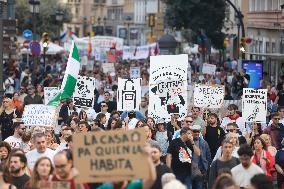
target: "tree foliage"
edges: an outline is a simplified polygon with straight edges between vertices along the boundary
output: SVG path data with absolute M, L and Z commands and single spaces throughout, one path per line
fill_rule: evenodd
M 72 17 L 71 12 L 68 8 L 63 6 L 59 4 L 58 0 L 41 0 L 40 3 L 40 11 L 39 15 L 36 16 L 36 32 L 39 36 L 40 35 L 44 32 L 48 32 L 51 37 L 52 38 L 57 37 L 57 33 L 58 29 L 62 29 L 63 25 L 63 22 L 64 22 L 68 22 L 71 21 Z M 18 25 L 19 33 L 21 33 L 26 29 L 31 29 L 31 31 L 33 27 L 32 18 L 32 14 L 30 13 L 28 0 L 16 0 L 15 10 L 16 18 L 18 21 Z M 55 18 L 56 12 L 56 11 L 60 11 L 59 10 L 63 12 L 63 21 L 62 23 L 57 23 Z
M 225 14 L 225 9 L 226 5 L 225 0 L 163 0 L 167 4 L 166 15 L 166 21 L 169 26 L 175 28 L 179 30 L 184 28 L 185 29 L 189 29 L 198 35 L 202 29 L 204 32 L 211 40 L 212 45 L 216 48 L 221 49 L 223 46 L 224 32 L 223 34 L 222 29 L 224 24 Z

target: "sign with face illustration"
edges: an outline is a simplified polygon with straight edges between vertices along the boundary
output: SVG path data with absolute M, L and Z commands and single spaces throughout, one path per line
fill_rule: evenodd
M 159 119 L 163 119 L 169 122 L 171 114 L 179 114 L 179 120 L 185 117 L 187 113 L 187 79 L 188 55 L 183 54 L 181 55 L 174 55 L 152 56 L 150 58 L 150 74 L 149 99 L 148 116 L 152 117 L 156 120 Z
M 95 87 L 95 78 L 83 76 L 79 76 L 76 84 L 74 93 L 73 97 L 74 105 L 78 107 L 93 108 L 95 99 L 95 93 L 94 95 Z
M 266 122 L 267 108 L 267 89 L 257 89 L 249 88 L 245 88 L 243 89 L 242 106 L 242 116 L 245 120 L 247 122 Z

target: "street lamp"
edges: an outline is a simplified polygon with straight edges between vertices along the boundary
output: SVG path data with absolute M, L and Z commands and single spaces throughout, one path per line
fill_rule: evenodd
M 29 0 L 30 8 L 30 12 L 32 13 L 33 29 L 33 40 L 36 40 L 36 14 L 39 14 L 40 0 Z
M 130 23 L 132 19 L 131 16 L 127 16 L 126 18 L 127 28 L 128 29 L 127 32 L 127 44 L 130 45 Z
M 58 30 L 57 32 L 58 34 L 58 40 L 60 43 L 60 24 L 61 24 L 63 20 L 63 16 L 64 14 L 61 10 L 57 10 L 56 13 L 55 17 L 57 24 L 58 22 L 58 28 L 57 26 Z

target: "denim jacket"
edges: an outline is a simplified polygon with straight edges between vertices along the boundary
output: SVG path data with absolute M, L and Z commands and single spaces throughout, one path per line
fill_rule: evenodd
M 199 165 L 200 170 L 205 172 L 208 171 L 210 165 L 212 160 L 211 158 L 211 154 L 209 146 L 207 142 L 203 139 L 199 137 L 199 139 L 198 140 L 194 140 L 195 144 L 195 145 L 199 146 L 200 152 L 201 153 L 200 155 L 199 162 L 195 162 Z M 192 155 L 196 157 L 193 158 L 193 161 L 197 159 L 195 154 Z

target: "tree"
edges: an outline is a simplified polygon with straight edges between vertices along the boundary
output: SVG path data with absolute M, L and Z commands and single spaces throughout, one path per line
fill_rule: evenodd
M 225 9 L 226 5 L 225 0 L 163 0 L 167 4 L 166 15 L 166 21 L 169 26 L 178 29 L 176 30 L 185 29 L 190 29 L 197 37 L 202 30 L 206 36 L 211 39 L 211 43 L 215 48 L 222 49 L 223 45 L 224 34 L 222 30 L 224 24 L 225 14 Z
M 44 32 L 50 33 L 49 34 L 51 38 L 52 38 L 59 37 L 57 36 L 58 26 L 61 30 L 63 26 L 63 22 L 67 22 L 71 21 L 72 17 L 71 12 L 68 8 L 63 6 L 58 3 L 58 0 L 41 0 L 40 3 L 40 12 L 36 19 L 38 20 L 36 22 L 37 34 L 40 35 Z M 29 6 L 28 0 L 18 0 L 16 1 L 15 10 L 16 18 L 18 21 L 18 25 L 19 33 L 21 33 L 26 29 L 32 29 L 32 15 L 29 10 Z M 64 14 L 62 23 L 56 23 L 55 17 L 56 13 L 58 10 L 62 11 Z

